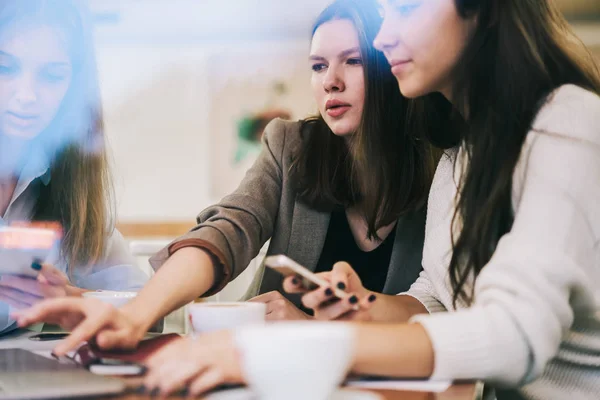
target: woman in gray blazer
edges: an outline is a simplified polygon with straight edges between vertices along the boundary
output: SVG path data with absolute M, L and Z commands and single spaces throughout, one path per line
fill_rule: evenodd
M 412 106 L 403 98 L 382 54 L 376 51 L 371 44 L 380 25 L 376 8 L 364 2 L 343 0 L 328 6 L 314 25 L 310 59 L 313 92 L 320 111 L 320 116 L 296 122 L 275 120 L 269 124 L 263 136 L 263 151 L 236 191 L 202 212 L 197 218 L 197 226 L 151 259 L 156 268 L 181 248 L 200 248 L 211 257 L 206 260 L 216 276 L 207 295 L 216 293 L 245 269 L 267 240 L 271 239 L 268 254 L 285 254 L 313 271 L 329 270 L 336 261 L 353 261 L 364 268 L 359 274 L 365 283 L 385 293 L 398 293 L 408 289 L 420 273 L 425 219 L 424 205 L 434 168 L 434 157 L 430 148 L 411 134 L 412 130 L 404 126 L 405 116 Z M 262 294 L 254 300 L 268 303 L 268 319 L 299 319 L 307 316 L 296 307 L 301 303 L 294 295 L 280 294 L 282 278 L 277 272 L 261 267 L 246 297 Z
M 273 120 L 264 131 L 262 152 L 237 189 L 218 203 L 201 212 L 194 229 L 170 244 L 150 260 L 158 272 L 132 302 L 122 308 L 103 315 L 82 303 L 72 306 L 87 308 L 85 314 L 97 322 L 78 329 L 77 339 L 93 336 L 101 329 L 96 341 L 101 347 L 132 346 L 141 338 L 152 322 L 198 297 L 215 294 L 241 273 L 270 238 L 269 254 L 286 254 L 308 268 L 318 272 L 329 270 L 336 261 L 348 261 L 354 266 L 364 266 L 360 278 L 376 292 L 397 293 L 407 290 L 420 273 L 425 221 L 424 207 L 435 166 L 434 151 L 421 140 L 412 136 L 411 132 L 423 130 L 405 123 L 409 120 L 424 124 L 415 117 L 423 105 L 403 99 L 384 57 L 371 46 L 381 20 L 375 6 L 363 0 L 338 0 L 323 12 L 314 26 L 310 57 L 311 81 L 320 116 L 296 122 Z M 261 295 L 253 300 L 266 302 L 269 319 L 295 319 L 310 318 L 300 307 L 299 298 L 280 293 L 282 278 L 277 272 L 263 268 L 257 276 L 249 295 Z

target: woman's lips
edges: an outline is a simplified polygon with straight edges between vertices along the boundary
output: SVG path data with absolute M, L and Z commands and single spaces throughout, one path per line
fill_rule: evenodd
M 327 114 L 332 117 L 336 118 L 341 116 L 345 114 L 351 107 L 349 106 L 335 106 L 337 107 L 327 109 Z
M 390 61 L 391 69 L 392 74 L 396 75 L 400 74 L 404 71 L 405 71 L 412 61 L 413 60 L 394 60 Z
M 6 112 L 7 119 L 9 123 L 15 126 L 23 128 L 28 128 L 35 124 L 38 120 L 38 116 L 33 114 L 25 114 L 12 112 L 8 111 L 10 112 Z
M 340 117 L 346 113 L 351 107 L 351 105 L 336 99 L 331 99 L 326 102 L 325 106 L 327 114 L 331 117 L 336 118 Z

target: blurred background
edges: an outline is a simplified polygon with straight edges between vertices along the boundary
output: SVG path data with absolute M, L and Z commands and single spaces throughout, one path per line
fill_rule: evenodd
M 192 226 L 197 213 L 235 188 L 258 153 L 261 130 L 266 120 L 277 115 L 298 119 L 315 112 L 309 85 L 310 71 L 307 60 L 311 24 L 329 0 L 281 1 L 277 0 L 91 0 L 94 15 L 102 95 L 114 173 L 119 227 L 125 236 L 134 241 L 131 246 L 141 258 L 165 241 L 184 232 Z M 557 0 L 579 35 L 600 60 L 600 0 Z M 250 277 L 245 277 L 239 285 L 243 288 Z

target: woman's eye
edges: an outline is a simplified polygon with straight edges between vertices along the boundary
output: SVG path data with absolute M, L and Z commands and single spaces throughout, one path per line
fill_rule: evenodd
M 351 58 L 347 60 L 347 63 L 350 65 L 362 65 L 362 59 L 360 58 Z
M 393 5 L 393 7 L 401 16 L 405 17 L 411 15 L 416 9 L 420 7 L 421 3 L 412 3 L 408 4 L 397 4 Z
M 311 68 L 314 72 L 318 72 L 326 68 L 325 64 L 319 63 L 321 64 L 313 64 Z
M 39 71 L 39 78 L 43 81 L 49 83 L 59 83 L 64 81 L 69 78 L 70 73 L 70 69 L 62 67 L 55 67 L 51 66 L 51 67 L 44 68 Z
M 17 68 L 13 66 L 5 65 L 0 65 L 0 74 L 3 75 L 9 75 L 14 74 L 17 70 Z
M 42 79 L 47 82 L 51 83 L 55 83 L 62 82 L 66 79 L 66 76 L 62 74 L 58 74 L 47 72 L 41 74 Z

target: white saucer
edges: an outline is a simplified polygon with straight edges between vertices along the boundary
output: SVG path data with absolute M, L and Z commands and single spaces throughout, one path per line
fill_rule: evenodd
M 260 400 L 247 388 L 241 388 L 239 389 L 233 389 L 211 394 L 204 399 L 208 400 Z M 382 400 L 381 397 L 373 393 L 344 389 L 338 389 L 329 400 Z

